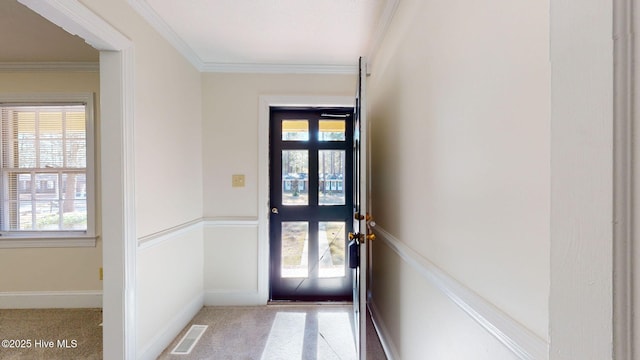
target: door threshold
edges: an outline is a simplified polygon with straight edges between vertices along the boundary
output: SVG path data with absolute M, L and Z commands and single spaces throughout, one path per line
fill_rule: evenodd
M 267 306 L 280 306 L 303 305 L 301 306 L 310 305 L 330 305 L 328 306 L 335 305 L 339 306 L 342 305 L 351 305 L 354 303 L 351 301 L 313 301 L 291 300 L 270 300 L 267 302 Z

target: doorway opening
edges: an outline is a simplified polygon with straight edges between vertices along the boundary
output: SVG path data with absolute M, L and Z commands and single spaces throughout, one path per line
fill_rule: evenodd
M 269 236 L 270 250 L 270 300 L 311 301 L 352 301 L 352 273 L 348 266 L 348 233 L 352 230 L 353 176 L 353 108 L 343 107 L 310 108 L 306 107 L 270 107 L 270 204 L 271 208 Z

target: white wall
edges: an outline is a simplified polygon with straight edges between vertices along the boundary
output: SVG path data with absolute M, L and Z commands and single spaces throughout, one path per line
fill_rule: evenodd
M 137 273 L 137 305 L 136 310 L 139 321 L 139 326 L 137 334 L 138 350 L 138 357 L 144 359 L 155 359 L 176 336 L 176 330 L 180 330 L 201 309 L 203 302 L 203 255 L 202 226 L 195 225 L 179 232 L 166 235 L 144 243 L 138 252 Z
M 369 116 L 372 132 L 372 213 L 381 229 L 413 251 L 420 261 L 425 260 L 443 271 L 450 280 L 490 304 L 538 343 L 544 344 L 548 338 L 550 175 L 550 80 L 549 47 L 549 2 L 537 1 L 514 2 L 505 0 L 491 2 L 457 1 L 402 1 L 376 58 L 368 84 L 369 98 Z M 473 321 L 455 321 L 440 327 L 426 326 L 434 315 L 460 320 L 461 310 L 445 302 L 426 277 L 418 277 L 382 239 L 382 245 L 374 244 L 373 302 L 381 319 L 388 327 L 389 339 L 403 359 L 419 359 L 422 354 L 435 351 L 433 359 L 458 358 L 494 359 L 515 357 L 498 342 L 482 336 L 470 337 L 466 334 L 479 332 Z M 468 349 L 482 349 L 475 355 L 446 356 L 464 351 Z M 431 350 L 429 338 L 447 340 Z M 419 307 L 416 298 L 424 299 Z
M 188 225 L 202 216 L 201 87 L 201 76 L 199 72 L 123 0 L 112 1 L 82 0 L 84 4 L 132 41 L 134 61 L 134 98 L 132 102 L 134 110 L 135 182 L 135 226 L 140 245 L 137 256 L 136 297 L 137 301 L 136 326 L 136 338 L 138 357 L 154 358 L 183 327 L 202 304 L 202 264 L 198 257 L 202 239 L 202 231 Z M 185 309 L 186 313 L 178 314 L 176 309 Z
M 257 304 L 266 302 L 266 293 L 259 291 L 268 285 L 263 281 L 268 270 L 268 264 L 260 258 L 260 249 L 268 248 L 268 239 L 260 234 L 260 220 L 268 212 L 267 199 L 259 199 L 261 187 L 266 188 L 266 184 L 259 184 L 259 168 L 268 169 L 268 155 L 258 148 L 260 138 L 267 145 L 269 135 L 259 123 L 259 96 L 295 95 L 300 96 L 354 96 L 356 76 L 352 75 L 290 75 L 268 74 L 220 74 L 208 73 L 203 75 L 203 147 L 205 236 L 204 240 L 205 284 L 205 303 L 210 305 L 239 304 Z M 232 174 L 245 174 L 245 188 L 232 188 L 231 183 Z
M 32 248 L 0 249 L 0 307 L 46 307 L 101 306 L 102 282 L 99 277 L 99 269 L 102 265 L 102 244 L 99 237 L 95 247 L 83 248 Z M 0 93 L 11 93 L 68 92 L 72 93 L 87 92 L 96 94 L 96 101 L 99 97 L 99 73 L 95 71 L 72 72 L 66 71 L 41 71 L 35 72 L 14 71 L 10 72 L 0 72 Z M 96 175 L 98 194 L 96 209 L 96 233 L 100 233 L 100 178 Z M 100 136 L 96 129 L 96 150 L 100 148 Z M 99 161 L 100 155 L 98 150 L 95 167 L 99 174 L 100 165 Z M 99 130 L 100 118 L 98 112 L 95 121 L 95 128 Z M 97 100 L 94 107 L 99 110 L 99 104 Z M 63 298 L 63 302 L 57 302 L 56 298 Z

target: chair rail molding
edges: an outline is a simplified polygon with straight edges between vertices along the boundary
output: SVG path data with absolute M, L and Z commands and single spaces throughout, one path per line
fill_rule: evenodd
M 380 240 L 396 253 L 399 257 L 440 291 L 476 322 L 504 345 L 520 359 L 525 360 L 544 360 L 549 359 L 549 344 L 538 336 L 487 301 L 440 269 L 434 264 L 410 248 L 385 230 L 378 224 L 374 230 Z M 394 349 L 392 343 L 389 349 Z

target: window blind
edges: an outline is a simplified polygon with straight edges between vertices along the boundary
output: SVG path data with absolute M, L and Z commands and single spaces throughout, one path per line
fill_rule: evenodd
M 86 106 L 82 104 L 50 105 L 9 105 L 4 104 L 0 106 L 1 114 L 1 170 L 2 198 L 0 210 L 0 231 L 54 231 L 87 230 L 87 117 Z

